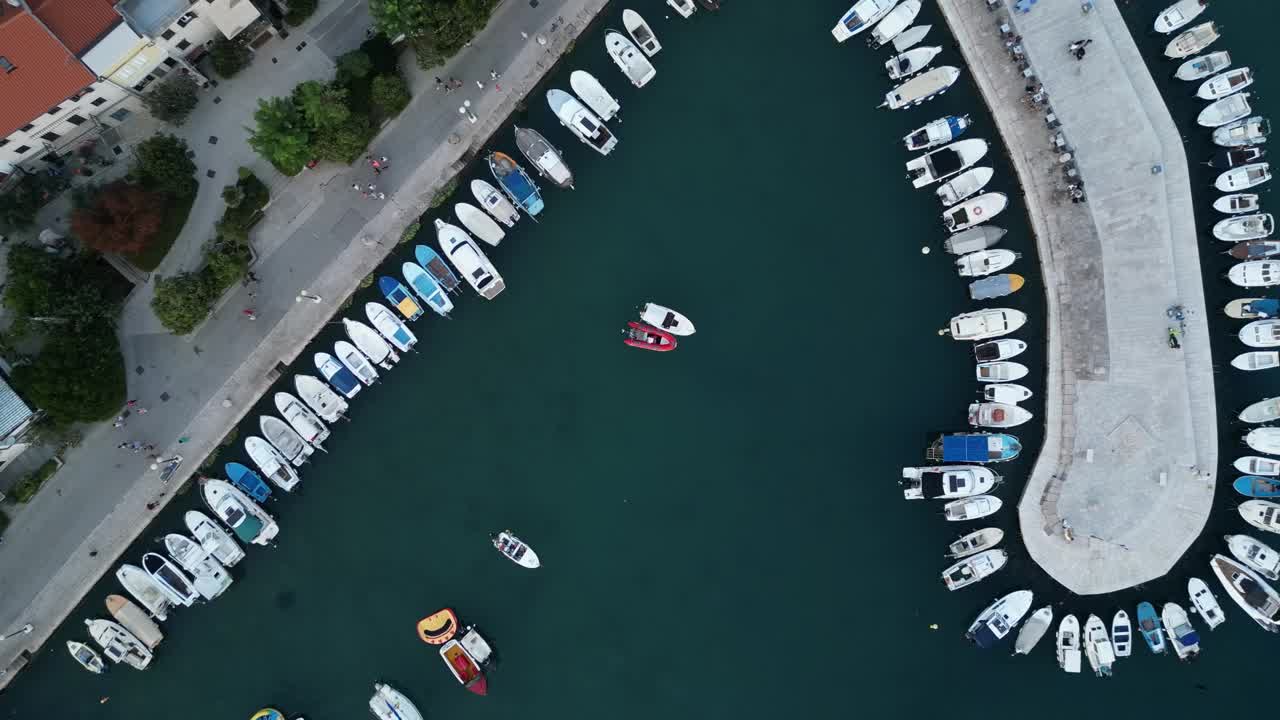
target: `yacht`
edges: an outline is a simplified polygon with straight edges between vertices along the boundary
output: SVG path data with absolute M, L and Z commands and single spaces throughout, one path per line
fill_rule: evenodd
M 1001 480 L 1001 477 L 990 469 L 973 465 L 939 465 L 941 466 L 905 467 L 902 471 L 902 479 L 899 484 L 903 487 L 904 498 L 908 500 L 928 499 L 949 500 L 977 495 L 991 491 Z
M 593 112 L 567 92 L 554 88 L 547 91 L 546 95 L 549 105 L 561 123 L 566 127 L 586 145 L 602 155 L 608 155 L 617 145 L 618 139 Z
M 994 549 L 984 551 L 962 559 L 945 569 L 941 575 L 945 587 L 951 592 L 974 584 L 996 573 L 1006 565 L 1009 555 L 1003 550 Z

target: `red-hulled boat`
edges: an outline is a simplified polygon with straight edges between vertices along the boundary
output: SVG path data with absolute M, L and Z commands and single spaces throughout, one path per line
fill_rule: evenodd
M 457 639 L 451 639 L 440 648 L 440 655 L 454 676 L 467 690 L 481 696 L 487 695 L 487 681 L 479 663 Z
M 677 345 L 677 340 L 671 333 L 641 322 L 631 321 L 624 333 L 624 343 L 629 346 L 651 351 L 664 352 L 676 349 Z

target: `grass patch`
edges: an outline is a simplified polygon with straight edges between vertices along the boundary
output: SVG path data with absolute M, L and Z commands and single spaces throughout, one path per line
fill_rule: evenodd
M 421 221 L 416 221 L 405 229 L 400 238 L 399 244 L 403 244 L 415 238 L 421 228 Z
M 164 219 L 156 236 L 149 246 L 141 252 L 129 255 L 127 259 L 138 268 L 147 272 L 153 271 L 165 257 L 185 225 L 196 196 L 192 194 L 188 196 L 171 197 L 166 207 Z
M 460 176 L 455 176 L 434 194 L 430 206 L 431 210 L 437 208 L 444 204 L 457 189 L 460 183 Z
M 55 459 L 50 459 L 33 472 L 29 474 L 14 486 L 12 493 L 14 500 L 21 503 L 27 503 L 33 498 L 43 484 L 60 467 Z

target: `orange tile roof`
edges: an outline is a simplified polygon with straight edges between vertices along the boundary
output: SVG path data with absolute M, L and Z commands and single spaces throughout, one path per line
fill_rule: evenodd
M 98 40 L 123 20 L 116 11 L 111 0 L 30 0 L 29 7 L 68 48 L 78 56 L 83 54 Z
M 0 138 L 6 137 L 74 94 L 91 85 L 96 79 L 83 64 L 71 54 L 28 13 L 16 11 L 4 4 L 6 10 L 0 17 L 0 55 L 14 68 L 7 72 L 0 66 L 0 108 Z

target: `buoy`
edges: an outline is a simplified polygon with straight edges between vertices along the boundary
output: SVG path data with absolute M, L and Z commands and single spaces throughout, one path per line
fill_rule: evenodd
M 921 253 L 926 255 L 930 253 L 931 249 L 927 246 L 925 246 L 921 248 Z
M 937 630 L 939 629 L 939 625 L 935 623 L 929 625 L 929 629 L 933 630 Z

